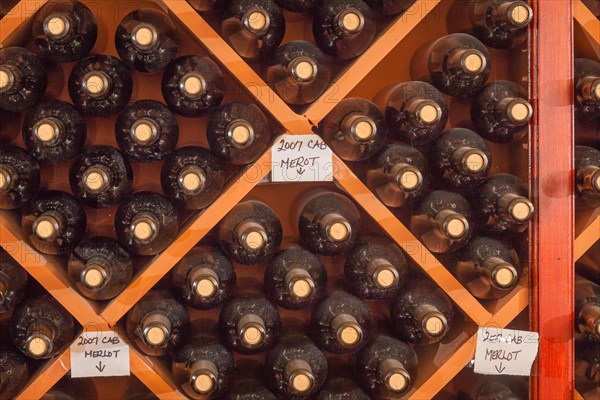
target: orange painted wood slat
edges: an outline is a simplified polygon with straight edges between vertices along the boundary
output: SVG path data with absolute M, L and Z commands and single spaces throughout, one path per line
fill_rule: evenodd
M 581 0 L 574 0 L 573 5 L 573 14 L 577 23 L 581 26 L 597 58 L 600 58 L 600 21 L 587 7 Z
M 17 396 L 16 400 L 36 400 L 40 398 L 56 384 L 70 369 L 70 350 L 68 349 L 57 357 L 48 361 L 45 365 L 41 367 L 29 381 L 23 391 Z
M 578 261 L 600 238 L 600 209 L 597 209 L 592 212 L 587 213 L 577 214 L 577 219 L 575 227 L 574 261 Z
M 169 400 L 188 399 L 185 395 L 178 390 L 176 385 L 172 380 L 169 372 L 159 361 L 146 356 L 138 352 L 134 347 L 130 347 L 130 352 L 131 372 L 158 397 L 162 400 Z

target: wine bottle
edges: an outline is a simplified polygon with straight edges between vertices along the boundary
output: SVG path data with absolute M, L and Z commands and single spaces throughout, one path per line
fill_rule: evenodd
M 330 256 L 342 254 L 353 246 L 357 240 L 361 217 L 358 209 L 350 199 L 342 194 L 322 189 L 313 189 L 302 194 L 297 203 L 292 218 L 292 223 L 298 226 L 300 236 L 307 249 L 314 253 Z
M 474 400 L 480 400 L 496 399 L 499 400 L 527 400 L 529 397 L 529 387 L 527 379 L 516 376 L 496 376 L 492 377 L 484 377 L 480 379 L 478 383 L 474 386 L 475 390 Z
M 312 306 L 324 296 L 327 284 L 327 272 L 325 266 L 318 256 L 297 246 L 293 246 L 280 251 L 274 258 L 266 269 L 264 277 L 265 295 L 275 304 L 281 307 L 292 310 L 299 310 Z
M 360 385 L 372 398 L 387 399 L 398 399 L 411 388 L 416 379 L 418 366 L 418 360 L 416 352 L 407 344 L 388 336 L 379 336 L 374 341 L 363 348 L 358 354 L 356 362 L 357 368 L 357 380 Z
M 371 332 L 372 315 L 369 307 L 358 298 L 346 292 L 337 291 L 318 303 L 313 310 L 310 323 L 310 328 L 313 340 L 320 348 L 332 353 L 340 354 L 353 352 L 363 347 L 369 340 Z
M 163 76 L 161 86 L 164 99 L 169 108 L 173 111 L 186 117 L 200 117 L 213 112 L 222 102 L 224 95 L 224 77 L 219 67 L 210 58 L 190 55 L 177 58 L 169 64 Z
M 404 142 L 415 146 L 428 144 L 443 134 L 443 130 L 447 123 L 449 115 L 447 103 L 441 92 L 429 83 L 418 81 L 400 83 L 393 86 L 382 95 L 383 103 L 385 107 L 385 116 L 392 135 Z
M 71 167 L 69 177 L 71 189 L 77 198 L 85 205 L 96 208 L 108 208 L 119 204 L 125 196 L 129 195 L 132 189 L 133 171 L 129 162 L 119 150 L 109 146 L 94 146 L 79 155 Z
M 444 291 L 443 291 L 429 280 L 420 278 L 411 281 L 411 285 L 402 290 L 397 297 L 392 300 L 390 307 L 390 316 L 391 328 L 395 336 L 402 340 L 412 344 L 421 345 L 436 343 L 443 339 L 451 326 L 454 315 L 454 308 L 452 303 Z
M 177 235 L 179 230 L 178 215 L 176 210 L 170 202 L 159 194 L 151 192 L 138 192 L 122 201 L 115 215 L 115 229 L 119 243 L 131 254 L 147 256 L 155 255 L 166 249 L 173 241 Z
M 47 57 L 56 62 L 71 62 L 78 61 L 88 54 L 95 45 L 98 33 L 97 22 L 93 13 L 88 7 L 79 1 L 73 0 L 53 0 L 48 2 L 36 12 L 33 19 L 32 34 L 34 42 L 40 51 Z
M 49 359 L 62 353 L 73 341 L 75 327 L 73 318 L 52 296 L 44 295 L 40 297 L 28 299 L 19 305 L 11 319 L 10 334 L 13 342 L 17 348 L 30 358 L 39 359 Z
M 263 382 L 255 379 L 246 379 L 242 380 L 236 380 L 235 384 L 226 396 L 227 400 L 277 400 L 277 397 L 267 388 Z
M 267 69 L 267 81 L 269 85 L 286 103 L 294 105 L 305 105 L 313 102 L 328 88 L 332 75 L 332 70 L 326 55 L 316 46 L 306 41 L 297 40 L 289 42 L 278 48 L 275 52 L 270 65 Z
M 323 389 L 319 393 L 316 398 L 318 400 L 339 400 L 343 399 L 348 400 L 369 400 L 370 398 L 353 380 L 341 378 L 333 379 L 327 381 Z
M 367 50 L 375 38 L 377 31 L 377 26 L 374 13 L 368 5 L 362 0 L 324 0 L 315 10 L 313 18 L 313 35 L 317 44 L 325 53 L 335 57 L 340 60 L 349 60 L 357 57 Z
M 25 291 L 28 279 L 28 276 L 26 272 L 11 256 L 11 255 L 2 248 L 0 248 L 0 314 L 13 310 L 23 299 L 25 295 Z
M 268 385 L 274 393 L 282 398 L 297 399 L 306 399 L 313 398 L 319 391 L 324 384 L 327 376 L 328 364 L 325 355 L 307 337 L 298 335 L 291 335 L 283 338 L 267 355 L 266 366 Z
M 476 133 L 468 129 L 460 128 L 453 128 L 432 143 L 429 157 L 431 170 L 439 182 L 443 183 L 445 187 L 466 191 L 476 188 L 486 180 L 490 171 L 492 162 L 492 154 L 485 140 Z
M 40 184 L 40 168 L 38 162 L 25 151 L 15 146 L 9 145 L 0 145 L 0 209 L 5 210 L 10 210 L 20 208 L 31 199 L 35 196 Z
M 175 150 L 179 137 L 179 123 L 173 113 L 162 103 L 152 100 L 140 100 L 129 105 L 122 111 L 117 120 L 115 128 L 116 141 L 123 152 L 130 158 L 140 162 L 154 162 L 164 159 Z
M 59 100 L 48 100 L 39 103 L 26 114 L 22 126 L 23 141 L 29 153 L 38 160 L 53 163 L 63 162 L 73 158 L 82 151 L 86 140 L 87 132 L 86 122 L 77 109 L 70 104 Z
M 98 117 L 107 117 L 118 113 L 124 109 L 132 96 L 133 84 L 131 73 L 125 64 L 116 57 L 94 54 L 80 60 L 73 68 L 69 77 L 68 86 L 70 97 L 74 105 L 87 115 Z
M 29 376 L 29 370 L 26 359 L 19 351 L 11 346 L 2 344 L 4 345 L 0 349 L 0 399 L 14 399 L 20 391 L 25 387 Z
M 341 101 L 336 106 L 319 124 L 320 133 L 326 143 L 345 161 L 363 161 L 373 156 L 384 146 L 388 131 L 383 115 L 376 105 L 368 100 L 360 98 L 349 98 Z
M 94 237 L 80 243 L 71 254 L 68 263 L 68 273 L 71 280 L 82 294 L 89 299 L 102 301 L 114 298 L 126 288 L 133 276 L 133 265 L 131 257 L 114 239 L 106 237 Z
M 166 158 L 161 171 L 161 184 L 165 194 L 174 205 L 186 209 L 202 209 L 207 207 L 218 198 L 222 191 L 225 183 L 224 165 L 208 151 L 201 147 L 189 146 L 178 149 Z
M 587 340 L 600 341 L 600 286 L 579 275 L 576 274 L 575 279 L 575 332 Z
M 519 85 L 509 81 L 496 81 L 486 85 L 484 89 L 475 96 L 471 110 L 473 122 L 477 130 L 485 139 L 498 143 L 505 143 L 518 141 L 528 134 L 528 124 L 533 115 L 533 109 L 527 98 L 527 92 Z
M 232 101 L 220 107 L 212 114 L 207 127 L 207 137 L 210 148 L 213 154 L 235 165 L 245 165 L 254 161 L 265 152 L 271 143 L 272 135 L 268 120 L 260 108 L 254 104 L 238 101 Z
M 47 84 L 47 79 L 45 66 L 37 56 L 25 49 L 20 47 L 7 47 L 0 50 L 0 109 L 10 112 L 17 113 L 32 106 L 41 100 L 46 90 Z
M 574 62 L 575 68 L 575 112 L 578 118 L 583 121 L 596 121 L 600 120 L 600 63 L 594 60 L 581 58 L 576 58 Z
M 247 59 L 265 58 L 271 55 L 281 43 L 285 34 L 286 23 L 283 13 L 277 4 L 270 0 L 231 0 L 223 13 L 221 27 L 221 35 L 240 56 Z
M 68 193 L 61 191 L 46 191 L 40 193 L 32 200 L 25 205 L 23 209 L 21 223 L 24 234 L 35 249 L 43 253 L 54 255 L 68 254 L 81 240 L 86 232 L 87 224 L 86 212 L 76 199 Z
M 411 230 L 416 237 L 423 242 L 430 251 L 437 253 L 452 252 L 458 250 L 466 244 L 470 238 L 473 228 L 471 207 L 465 198 L 458 194 L 446 191 L 439 190 L 431 192 L 424 197 L 411 216 L 410 225 Z
M 577 205 L 582 208 L 595 208 L 600 207 L 600 152 L 592 147 L 582 146 L 575 146 L 575 173 L 576 193 L 578 197 L 578 201 Z
M 121 60 L 130 68 L 141 72 L 154 73 L 161 71 L 176 57 L 179 46 L 179 38 L 174 24 L 170 18 L 162 12 L 151 8 L 142 8 L 132 12 L 125 16 L 116 29 L 115 36 L 115 46 Z
M 168 292 L 154 290 L 149 292 L 128 312 L 126 326 L 128 336 L 144 354 L 155 356 L 160 356 L 171 353 L 182 345 L 189 328 L 190 320 L 186 308 L 174 299 Z
M 219 326 L 221 333 L 221 340 L 229 349 L 242 354 L 256 354 L 268 350 L 278 342 L 282 327 L 282 322 L 277 308 L 259 293 L 249 292 L 244 292 L 235 296 L 224 305 L 219 316 Z
M 521 184 L 516 176 L 508 174 L 496 174 L 488 178 L 478 189 L 473 202 L 473 208 L 477 220 L 482 228 L 492 234 L 502 234 L 511 231 L 518 232 L 522 232 L 526 230 L 534 212 L 534 207 L 531 201 L 527 197 L 527 188 Z
M 193 338 L 185 343 L 174 355 L 172 365 L 172 372 L 176 382 L 186 395 L 193 399 L 221 398 L 233 384 L 235 365 L 235 361 L 232 354 L 214 337 L 196 334 Z
M 411 7 L 417 0 L 364 0 L 368 5 L 373 8 L 380 14 L 384 16 L 391 16 L 403 13 Z
M 600 343 L 596 342 L 582 341 L 575 341 L 575 379 L 578 392 L 582 393 L 586 393 L 593 390 L 597 390 L 597 388 L 600 384 Z
M 301 13 L 305 13 L 314 10 L 321 0 L 274 0 L 280 7 L 293 12 Z
M 404 287 L 408 270 L 407 261 L 400 247 L 388 239 L 379 237 L 368 237 L 361 240 L 347 255 L 344 268 L 346 283 L 349 290 L 360 298 L 369 300 L 393 298 Z
M 218 225 L 218 240 L 223 251 L 232 260 L 241 264 L 251 265 L 268 260 L 275 254 L 282 240 L 282 227 L 277 215 L 267 204 L 254 200 L 245 200 L 235 206 Z
M 424 195 L 427 191 L 430 181 L 427 161 L 421 152 L 413 147 L 402 143 L 388 144 L 378 156 L 373 159 L 368 168 L 366 179 L 367 185 L 384 204 L 390 207 L 401 207 L 405 206 L 412 207 L 415 201 Z
M 234 266 L 218 247 L 195 247 L 181 259 L 172 271 L 172 281 L 176 294 L 181 301 L 195 309 L 206 310 L 215 308 L 227 301 L 233 294 L 236 286 L 236 274 Z

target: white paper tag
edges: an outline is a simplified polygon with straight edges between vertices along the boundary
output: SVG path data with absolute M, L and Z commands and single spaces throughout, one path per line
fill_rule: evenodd
M 539 333 L 533 332 L 507 329 L 491 328 L 479 328 L 477 337 L 476 350 L 474 369 L 475 373 L 490 375 L 511 375 L 530 376 L 533 363 L 537 355 L 539 347 Z
M 276 139 L 272 149 L 272 182 L 306 182 L 329 181 L 333 181 L 333 169 L 332 152 L 322 138 L 316 135 L 282 135 Z
M 70 348 L 71 370 L 71 377 L 76 378 L 120 376 L 130 376 L 130 362 L 129 347 L 115 331 L 94 331 L 92 332 L 83 332 L 74 342 Z

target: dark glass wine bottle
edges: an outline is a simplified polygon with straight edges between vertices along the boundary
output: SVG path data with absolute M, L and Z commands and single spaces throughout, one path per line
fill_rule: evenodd
M 353 352 L 361 348 L 369 341 L 371 333 L 372 315 L 369 306 L 357 297 L 342 291 L 337 291 L 318 303 L 313 310 L 310 323 L 311 334 L 314 341 L 320 348 L 332 353 L 340 354 Z
M 7 47 L 0 50 L 0 109 L 10 112 L 17 113 L 32 106 L 41 100 L 46 90 L 47 84 L 46 68 L 42 62 L 36 55 L 21 47 Z
M 140 100 L 129 105 L 120 113 L 115 126 L 115 132 L 116 140 L 120 148 L 130 158 L 140 162 L 152 162 L 164 159 L 175 150 L 179 137 L 179 124 L 174 114 L 162 103 L 152 100 Z
M 73 0 L 53 0 L 48 2 L 36 12 L 33 19 L 32 34 L 34 42 L 40 51 L 47 57 L 56 62 L 71 62 L 78 61 L 88 54 L 95 45 L 98 33 L 98 26 L 94 15 L 88 7 L 79 1 Z
M 158 254 L 167 248 L 173 241 L 177 235 L 179 230 L 178 215 L 176 210 L 170 202 L 159 194 L 151 192 L 138 192 L 122 201 L 115 215 L 115 229 L 119 243 L 131 254 L 149 256 Z
M 29 153 L 38 160 L 53 163 L 63 162 L 73 158 L 82 151 L 86 140 L 87 132 L 87 126 L 85 120 L 75 107 L 68 103 L 58 100 L 48 100 L 39 103 L 26 114 L 22 126 L 22 132 L 24 143 Z
M 5 399 L 7 400 L 16 398 L 17 394 L 25 387 L 29 376 L 29 370 L 26 359 L 18 350 L 4 342 L 0 348 L 0 399 Z M 5 342 L 9 342 L 7 338 Z M 2 338 L 3 342 L 6 339 Z
M 582 341 L 575 341 L 575 379 L 578 392 L 585 393 L 592 391 L 597 391 L 598 386 L 600 386 L 600 343 L 596 342 Z
M 373 8 L 379 13 L 385 16 L 390 16 L 400 14 L 404 12 L 410 8 L 417 0 L 365 0 L 366 3 Z
M 578 208 L 596 208 L 600 207 L 600 152 L 592 147 L 582 146 L 575 146 L 575 175 L 576 193 L 578 197 Z
M 236 205 L 225 217 L 218 226 L 218 240 L 223 251 L 232 260 L 241 264 L 251 265 L 268 260 L 275 254 L 282 240 L 282 227 L 278 217 L 272 209 L 264 203 L 254 200 L 246 200 Z
M 349 60 L 357 57 L 367 50 L 376 37 L 377 27 L 374 11 L 362 0 L 324 0 L 315 10 L 313 18 L 313 35 L 317 44 L 325 53 L 335 57 L 340 60 Z
M 489 84 L 474 97 L 471 113 L 473 122 L 477 130 L 485 139 L 498 143 L 505 143 L 518 141 L 528 134 L 528 124 L 533 115 L 533 109 L 527 98 L 527 92 L 518 84 L 508 81 L 496 81 Z
M 417 238 L 422 241 L 429 250 L 436 253 L 452 252 L 458 250 L 466 244 L 471 236 L 473 227 L 471 207 L 465 198 L 458 194 L 446 191 L 437 190 L 426 195 L 414 211 L 410 221 L 410 228 Z
M 132 96 L 133 82 L 130 70 L 117 57 L 94 54 L 80 60 L 73 68 L 69 77 L 68 87 L 71 100 L 76 107 L 85 114 L 96 117 L 107 117 L 118 113 L 124 109 Z
M 531 201 L 527 197 L 528 190 L 519 180 L 516 176 L 508 174 L 496 174 L 488 178 L 483 185 L 480 186 L 474 195 L 473 208 L 475 215 L 480 227 L 492 234 L 503 234 L 510 231 L 519 232 L 523 232 L 528 228 L 529 222 L 532 218 L 534 213 L 534 207 Z
M 277 308 L 259 293 L 251 292 L 244 292 L 235 296 L 224 305 L 219 316 L 219 326 L 221 334 L 221 339 L 227 348 L 242 354 L 256 354 L 268 350 L 278 342 L 282 327 L 281 319 Z
M 240 56 L 247 59 L 265 58 L 271 55 L 281 43 L 285 34 L 286 23 L 283 13 L 279 7 L 271 0 L 231 0 L 223 14 L 221 28 L 221 35 Z
M 385 399 L 398 399 L 411 388 L 416 380 L 418 369 L 418 360 L 416 352 L 407 344 L 388 336 L 379 336 L 359 352 L 356 360 L 357 370 L 357 381 L 361 386 L 372 398 Z
M 173 352 L 183 344 L 189 329 L 190 321 L 186 308 L 174 299 L 168 292 L 154 290 L 149 292 L 128 312 L 126 326 L 128 336 L 144 354 L 155 356 L 162 356 Z
M 529 397 L 529 388 L 527 379 L 516 376 L 487 376 L 481 378 L 477 384 L 473 386 L 475 393 L 474 400 L 487 400 L 491 399 L 498 400 L 527 400 Z
M 492 163 L 492 154 L 485 140 L 475 132 L 465 128 L 453 128 L 432 143 L 429 157 L 430 165 L 433 175 L 446 187 L 463 190 L 464 191 L 474 189 L 485 181 L 490 171 Z
M 21 207 L 35 196 L 40 184 L 40 167 L 37 161 L 33 158 L 25 151 L 15 146 L 9 145 L 0 145 L 0 209 L 6 210 L 16 209 Z
M 324 296 L 327 284 L 327 272 L 325 266 L 318 256 L 297 246 L 292 246 L 281 251 L 275 256 L 265 271 L 264 282 L 266 296 L 275 304 L 286 309 L 299 310 L 312 306 Z
M 108 208 L 119 204 L 125 196 L 129 195 L 132 189 L 133 171 L 129 162 L 119 150 L 109 146 L 93 146 L 80 154 L 70 168 L 70 183 L 71 189 L 77 198 L 85 205 L 96 208 Z
M 89 299 L 102 301 L 114 298 L 126 288 L 133 276 L 133 265 L 131 257 L 114 239 L 106 237 L 94 237 L 80 243 L 71 253 L 68 263 L 68 273 L 71 280 L 82 294 Z
M 232 354 L 214 337 L 197 334 L 191 339 L 187 341 L 176 353 L 173 358 L 172 367 L 173 376 L 178 385 L 186 395 L 193 399 L 206 399 L 221 398 L 233 384 L 234 379 L 235 361 Z
M 13 310 L 23 299 L 25 295 L 25 291 L 28 280 L 28 276 L 24 269 L 11 257 L 11 255 L 2 248 L 0 248 L 0 314 Z
M 151 8 L 142 8 L 132 12 L 125 16 L 116 29 L 115 36 L 115 46 L 121 60 L 130 68 L 141 72 L 154 73 L 161 71 L 176 57 L 179 46 L 179 38 L 174 24 L 170 18 L 162 12 Z
M 87 217 L 84 209 L 74 197 L 68 193 L 60 191 L 46 191 L 40 193 L 24 206 L 22 214 L 22 227 L 24 234 L 35 249 L 43 253 L 54 255 L 68 254 L 81 240 L 86 232 L 87 224 Z
M 345 378 L 337 378 L 335 379 L 331 379 L 327 381 L 324 387 L 319 393 L 315 399 L 319 400 L 369 400 L 370 398 L 353 380 Z
M 600 341 L 600 286 L 579 275 L 576 274 L 575 279 L 575 332 L 587 340 Z
M 231 389 L 228 393 L 226 399 L 229 400 L 277 400 L 277 398 L 266 386 L 262 381 L 254 379 L 245 379 L 241 380 L 236 380 L 236 384 Z
M 581 58 L 574 59 L 575 71 L 575 113 L 580 120 L 587 121 L 600 121 L 600 62 L 594 60 Z
M 40 297 L 28 299 L 19 305 L 12 317 L 10 329 L 11 338 L 16 347 L 29 357 L 36 359 L 49 359 L 61 353 L 72 343 L 75 332 L 73 317 L 50 295 L 44 295 Z
M 285 9 L 294 12 L 301 13 L 305 13 L 314 10 L 321 0 L 274 0 L 276 4 Z
M 254 104 L 240 101 L 232 101 L 222 106 L 214 112 L 209 121 L 207 129 L 207 137 L 210 148 L 213 154 L 235 165 L 245 165 L 255 161 L 271 145 L 272 135 L 268 120 L 260 108 Z
M 174 290 L 180 300 L 195 309 L 206 310 L 215 308 L 227 301 L 233 294 L 236 286 L 236 272 L 234 266 L 219 248 L 206 246 L 194 248 L 182 258 L 172 271 L 172 281 Z
M 373 156 L 384 146 L 388 131 L 383 114 L 375 104 L 368 100 L 360 98 L 349 98 L 341 101 L 336 106 L 319 124 L 320 133 L 326 143 L 345 161 L 363 161 Z
M 163 76 L 161 86 L 164 99 L 169 108 L 173 111 L 186 117 L 199 117 L 212 113 L 222 102 L 224 95 L 224 77 L 218 65 L 207 57 L 189 55 L 177 58 L 169 64 Z
M 287 43 L 277 49 L 271 61 L 271 65 L 267 69 L 267 81 L 269 85 L 286 103 L 294 105 L 305 105 L 313 102 L 328 88 L 332 75 L 332 70 L 326 55 L 316 46 L 306 41 L 296 40 Z

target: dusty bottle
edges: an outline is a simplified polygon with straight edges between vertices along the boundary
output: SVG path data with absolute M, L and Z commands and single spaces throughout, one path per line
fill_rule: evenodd
M 29 299 L 20 304 L 13 315 L 11 321 L 10 333 L 12 340 L 16 347 L 29 357 L 36 359 L 49 359 L 59 354 L 67 348 L 72 342 L 75 332 L 74 319 L 53 297 L 46 295 L 40 297 Z
M 186 117 L 199 117 L 211 113 L 222 102 L 224 95 L 224 77 L 219 67 L 210 58 L 190 55 L 177 58 L 168 65 L 162 79 L 161 87 L 163 96 L 166 103 L 171 110 Z
M 312 306 L 324 296 L 327 284 L 327 272 L 325 266 L 318 256 L 300 247 L 289 247 L 279 252 L 273 259 L 265 271 L 264 282 L 266 296 L 275 304 L 286 309 L 299 310 Z
M 80 243 L 71 253 L 68 263 L 68 273 L 71 280 L 82 294 L 89 299 L 102 301 L 114 298 L 126 288 L 133 276 L 133 265 L 131 257 L 114 239 L 106 237 L 94 237 Z
M 88 54 L 95 45 L 98 33 L 98 26 L 94 15 L 88 7 L 79 1 L 67 0 L 54 0 L 48 2 L 36 12 L 33 19 L 32 34 L 34 42 L 40 51 L 47 57 L 56 62 L 71 62 L 78 61 Z
M 418 366 L 418 360 L 416 352 L 407 344 L 388 336 L 379 336 L 358 353 L 356 362 L 357 366 L 357 379 L 362 388 L 373 398 L 384 399 L 398 399 L 411 388 L 416 379 Z
M 211 152 L 217 156 L 235 165 L 245 165 L 254 161 L 265 152 L 271 143 L 272 135 L 268 120 L 260 108 L 254 104 L 240 101 L 232 101 L 220 107 L 212 114 L 207 127 L 207 137 Z
M 294 12 L 302 13 L 309 12 L 315 9 L 320 2 L 320 0 L 274 0 L 279 6 L 287 10 Z
M 593 390 L 597 390 L 598 385 L 600 385 L 600 343 L 596 342 L 582 341 L 577 341 L 575 344 L 575 379 L 578 392 L 582 393 L 586 393 Z
M 10 210 L 20 208 L 35 196 L 40 184 L 40 167 L 37 161 L 33 158 L 25 151 L 15 146 L 9 145 L 0 145 L 0 209 L 5 210 Z
M 266 78 L 269 85 L 286 103 L 294 105 L 305 105 L 313 102 L 326 91 L 332 77 L 332 70 L 326 55 L 316 46 L 306 41 L 296 40 L 287 43 L 277 49 L 271 61 L 271 65 L 267 69 L 267 74 Z
M 594 60 L 581 58 L 574 59 L 575 71 L 575 111 L 578 118 L 584 121 L 596 121 L 600 120 L 600 63 Z
M 278 342 L 282 327 L 281 319 L 277 308 L 259 293 L 251 292 L 243 292 L 234 297 L 223 306 L 219 318 L 219 326 L 221 334 L 221 339 L 227 348 L 242 354 L 255 354 L 263 352 L 271 348 Z
M 587 340 L 600 341 L 600 286 L 592 282 L 581 276 L 576 274 L 575 279 L 575 332 Z
M 36 55 L 21 47 L 7 47 L 0 50 L 0 109 L 10 112 L 16 113 L 32 106 L 41 100 L 46 90 L 47 82 L 47 78 L 45 66 L 42 62 Z
M 365 0 L 366 3 L 373 8 L 380 14 L 384 16 L 390 16 L 400 14 L 404 12 L 410 8 L 417 0 Z
M 326 143 L 345 161 L 363 161 L 373 156 L 384 146 L 388 131 L 383 114 L 375 104 L 368 100 L 360 98 L 349 98 L 341 101 L 336 106 L 319 124 L 320 133 Z
M 339 400 L 343 399 L 348 400 L 369 400 L 370 398 L 353 380 L 345 378 L 338 378 L 334 379 L 331 379 L 327 381 L 324 387 L 319 393 L 316 398 L 318 400 Z
M 278 217 L 272 209 L 264 203 L 254 200 L 246 200 L 236 205 L 225 217 L 218 226 L 218 240 L 223 251 L 233 261 L 247 265 L 251 265 L 268 260 L 275 254 L 282 240 L 282 227 Z
M 142 72 L 154 73 L 162 70 L 176 57 L 179 46 L 179 38 L 174 24 L 168 16 L 160 11 L 148 8 L 143 8 L 134 11 L 125 16 L 116 29 L 115 36 L 115 46 L 121 60 L 130 68 Z
M 24 143 L 29 153 L 37 160 L 54 163 L 63 162 L 73 158 L 82 151 L 86 140 L 87 128 L 85 120 L 75 107 L 68 103 L 58 100 L 47 100 L 39 103 L 26 114 L 22 126 L 22 132 Z
M 577 205 L 582 208 L 595 208 L 600 207 L 600 152 L 592 147 L 582 146 L 575 146 L 575 177 L 576 193 L 578 197 L 578 201 Z
M 12 258 L 10 254 L 3 249 L 0 249 L 0 314 L 12 310 L 23 300 L 28 279 L 28 276 L 25 270 Z
M 232 388 L 227 395 L 226 399 L 231 400 L 277 400 L 277 398 L 266 386 L 262 381 L 254 379 L 245 379 L 241 380 L 236 380 L 236 384 Z
M 7 344 L 3 344 L 0 350 L 0 399 L 13 399 L 26 385 L 29 375 L 29 370 L 26 359 L 19 351 L 8 344 L 8 339 L 1 339 L 6 340 Z
M 152 100 L 140 100 L 129 105 L 120 113 L 115 126 L 115 132 L 116 140 L 120 148 L 130 158 L 140 162 L 152 162 L 164 159 L 175 150 L 179 137 L 179 124 L 174 114 L 162 103 Z
M 176 210 L 170 202 L 159 194 L 151 192 L 137 192 L 122 201 L 115 215 L 115 229 L 119 243 L 131 254 L 149 256 L 158 254 L 167 248 L 177 236 L 179 230 L 178 215 Z
M 220 160 L 203 148 L 192 146 L 180 148 L 167 157 L 163 165 L 161 173 L 161 184 L 164 192 L 171 202 L 178 207 L 188 209 L 202 209 L 207 207 L 218 198 L 225 184 L 225 177 L 224 168 Z
M 484 89 L 477 94 L 473 102 L 471 112 L 473 122 L 477 130 L 485 139 L 498 143 L 505 143 L 518 141 L 528 134 L 528 124 L 533 115 L 533 108 L 527 99 L 528 95 L 520 85 L 509 81 L 496 81 L 486 85 Z
M 266 360 L 266 366 L 268 385 L 275 394 L 283 398 L 299 400 L 313 398 L 319 391 L 324 384 L 327 376 L 328 366 L 326 357 L 307 336 L 291 335 L 283 338 L 268 354 Z
M 128 336 L 144 354 L 155 356 L 161 356 L 171 353 L 182 345 L 189 328 L 190 320 L 186 308 L 178 302 L 168 293 L 163 291 L 153 290 L 146 294 L 128 313 L 126 327 Z
M 436 253 L 443 253 L 456 251 L 465 245 L 470 238 L 473 230 L 472 213 L 470 205 L 465 198 L 458 194 L 446 191 L 439 190 L 428 193 L 414 211 L 410 221 L 410 228 L 417 238 L 422 241 L 429 250 Z
M 172 271 L 172 281 L 175 292 L 181 301 L 195 309 L 206 310 L 215 308 L 227 301 L 233 294 L 236 286 L 236 274 L 234 266 L 218 247 L 196 247 L 187 253 Z
M 60 191 L 46 191 L 40 193 L 32 200 L 25 205 L 23 209 L 21 223 L 24 234 L 29 240 L 33 247 L 42 253 L 54 255 L 68 254 L 82 239 L 87 227 L 87 219 L 85 211 L 78 201 L 68 193 Z
M 475 400 L 487 400 L 491 399 L 504 400 L 525 400 L 529 398 L 529 394 L 528 381 L 522 377 L 508 376 L 498 376 L 494 377 L 484 377 L 480 379 L 474 387 L 475 391 L 473 398 Z
M 131 72 L 117 57 L 94 54 L 80 60 L 73 68 L 69 77 L 68 87 L 71 100 L 76 107 L 84 114 L 96 117 L 106 117 L 118 113 L 126 107 L 132 95 L 133 83 Z

